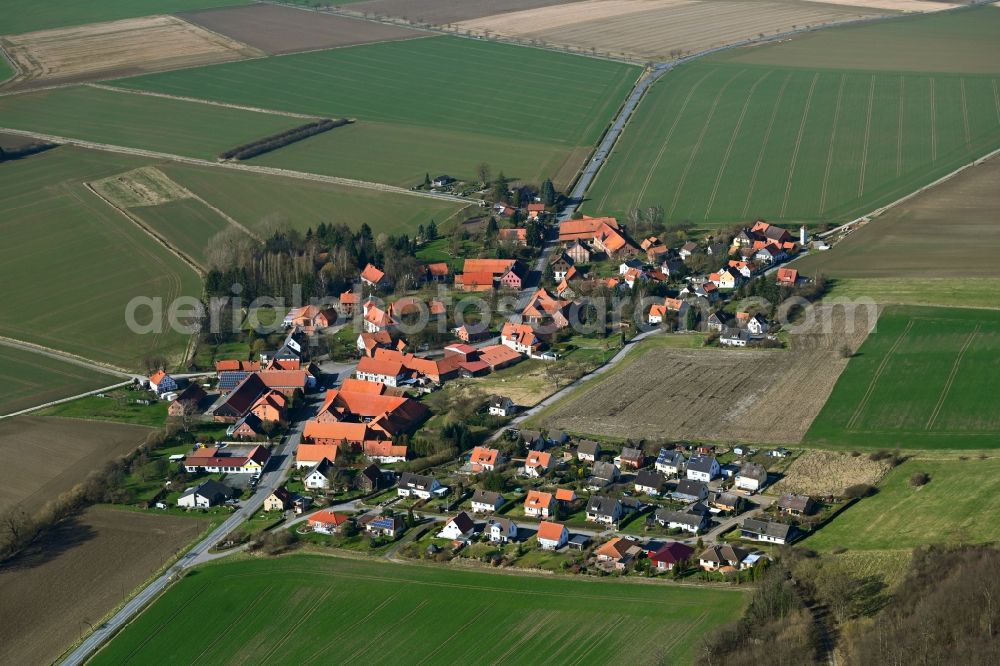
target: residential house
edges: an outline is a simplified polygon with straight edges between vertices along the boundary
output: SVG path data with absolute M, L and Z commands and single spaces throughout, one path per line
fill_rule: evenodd
M 242 417 L 226 429 L 227 436 L 237 439 L 246 440 L 261 438 L 265 436 L 265 428 L 262 420 L 256 414 L 249 412 Z
M 501 331 L 501 343 L 506 346 L 516 351 L 530 356 L 539 351 L 543 345 L 542 341 L 529 324 L 518 324 L 508 321 L 504 325 Z
M 616 570 L 622 571 L 627 569 L 639 556 L 643 551 L 642 547 L 636 542 L 622 537 L 616 537 L 603 544 L 594 551 L 596 562 L 611 566 Z
M 479 489 L 475 489 L 471 499 L 471 508 L 474 513 L 491 513 L 499 509 L 506 501 L 504 497 L 501 493 Z
M 666 483 L 661 473 L 649 470 L 640 470 L 637 475 L 634 484 L 636 492 L 643 494 L 654 496 L 660 495 L 663 491 Z
M 168 408 L 168 416 L 176 418 L 179 417 L 191 416 L 200 413 L 200 405 L 207 395 L 203 388 L 195 382 L 193 382 L 180 392 L 175 400 L 171 402 Z
M 438 532 L 437 537 L 452 540 L 471 537 L 475 531 L 475 524 L 473 520 L 466 512 L 462 511 L 455 516 L 449 519 L 442 530 Z
M 598 442 L 590 440 L 581 440 L 578 444 L 576 451 L 576 455 L 579 460 L 589 462 L 594 462 L 601 456 L 601 448 Z
M 726 328 L 720 333 L 719 340 L 720 344 L 724 346 L 737 347 L 746 347 L 752 340 L 751 335 L 748 330 L 737 328 Z
M 436 177 L 432 181 L 432 187 L 439 188 L 448 186 L 456 182 L 456 179 L 448 175 L 443 174 Z
M 500 243 L 506 243 L 515 246 L 527 246 L 527 228 L 502 228 L 498 230 L 497 239 Z
M 388 284 L 384 272 L 370 263 L 364 268 L 360 275 L 361 282 L 366 285 L 374 289 L 385 288 Z
M 173 392 L 178 390 L 178 384 L 171 376 L 162 370 L 160 370 L 149 377 L 148 380 L 149 389 L 158 396 Z
M 686 466 L 686 478 L 690 480 L 702 481 L 707 483 L 720 475 L 720 467 L 715 457 L 701 454 L 696 454 L 691 457 Z
M 559 523 L 545 521 L 540 522 L 536 537 L 539 547 L 545 550 L 557 550 L 566 545 L 569 537 L 568 532 L 565 526 Z
M 565 279 L 569 270 L 574 267 L 574 262 L 565 251 L 558 251 L 553 253 L 549 261 L 549 267 L 553 274 L 554 281 L 558 283 Z
M 479 354 L 479 360 L 487 366 L 491 372 L 510 366 L 522 360 L 522 355 L 514 349 L 502 344 L 480 347 Z
M 707 499 L 707 503 L 710 508 L 723 513 L 738 513 L 743 502 L 743 498 L 736 494 L 714 491 L 709 493 Z
M 787 259 L 788 255 L 780 246 L 772 244 L 768 244 L 756 250 L 753 256 L 754 260 L 763 264 L 773 264 Z
M 756 541 L 783 545 L 791 542 L 795 535 L 795 529 L 793 525 L 747 518 L 743 522 L 740 528 L 741 538 Z
M 769 329 L 769 325 L 766 319 L 761 314 L 756 314 L 747 318 L 745 325 L 750 334 L 757 337 L 762 336 L 767 333 Z
M 347 514 L 335 512 L 330 510 L 321 510 L 311 515 L 308 520 L 308 526 L 315 532 L 323 534 L 337 534 L 351 519 Z
M 622 502 L 615 498 L 597 495 L 592 495 L 588 501 L 586 509 L 586 520 L 590 522 L 595 522 L 608 525 L 616 523 L 621 519 L 623 512 Z
M 546 208 L 544 203 L 540 202 L 532 202 L 527 204 L 526 210 L 528 220 L 538 220 L 544 217 L 546 213 Z
M 263 509 L 265 512 L 278 511 L 284 511 L 290 509 L 293 503 L 293 499 L 292 494 L 283 486 L 277 488 L 269 495 L 264 499 Z
M 561 299 L 549 293 L 546 289 L 540 288 L 533 294 L 524 307 L 522 314 L 525 322 L 532 325 L 546 324 L 555 329 L 561 329 L 569 326 L 569 310 L 572 305 L 571 301 Z
M 766 469 L 761 465 L 755 463 L 747 462 L 742 464 L 739 472 L 735 478 L 735 486 L 739 489 L 751 492 L 757 492 L 767 485 L 767 481 L 768 477 Z
M 717 545 L 709 547 L 698 556 L 700 567 L 707 571 L 739 571 L 750 567 L 746 561 L 752 553 L 741 548 L 725 544 L 727 545 Z
M 666 304 L 654 304 L 651 305 L 647 318 L 649 324 L 652 325 L 661 324 L 664 320 L 667 314 Z
M 671 542 L 663 545 L 649 556 L 650 561 L 653 569 L 660 571 L 671 571 L 676 567 L 690 560 L 694 553 L 694 549 L 682 543 L 676 542 Z
M 258 398 L 250 408 L 250 413 L 256 416 L 263 422 L 279 422 L 285 420 L 288 397 L 284 394 L 275 390 L 269 390 Z
M 270 451 L 262 446 L 256 446 L 251 449 L 239 448 L 240 449 L 205 446 L 198 449 L 186 457 L 183 464 L 186 471 L 190 473 L 221 473 L 260 474 L 270 458 Z
M 619 468 L 614 463 L 599 461 L 594 463 L 591 474 L 589 486 L 592 489 L 600 489 L 617 481 L 620 474 Z
M 619 455 L 614 459 L 621 469 L 629 468 L 638 469 L 644 466 L 645 462 L 645 457 L 643 452 L 640 448 L 624 447 Z
M 363 307 L 363 327 L 366 332 L 373 333 L 386 332 L 396 327 L 398 323 L 387 309 L 380 308 L 372 301 L 366 301 Z
M 311 468 L 320 462 L 324 459 L 335 464 L 340 444 L 308 444 L 300 443 L 296 449 L 296 456 L 295 465 L 296 469 Z
M 555 494 L 556 501 L 561 505 L 571 505 L 577 501 L 577 496 L 574 490 L 565 488 L 557 488 Z
M 654 467 L 657 471 L 669 476 L 678 476 L 685 467 L 685 456 L 679 451 L 665 448 L 661 448 L 657 457 Z
M 429 499 L 434 495 L 443 495 L 447 490 L 433 477 L 406 472 L 404 472 L 399 478 L 397 485 L 399 496 L 404 497 L 414 496 L 423 499 Z
M 392 472 L 388 472 L 381 470 L 376 464 L 371 464 L 359 472 L 354 479 L 354 487 L 367 493 L 391 486 L 394 475 Z
M 710 524 L 710 520 L 708 514 L 707 509 L 703 511 L 688 509 L 681 511 L 672 511 L 664 509 L 658 509 L 654 515 L 654 520 L 660 525 L 669 529 L 679 529 L 688 532 L 692 534 L 696 534 L 708 528 Z
M 499 450 L 482 446 L 475 447 L 470 455 L 470 468 L 473 473 L 479 473 L 485 471 L 493 471 L 498 465 L 502 464 L 505 460 Z
M 207 508 L 221 504 L 232 497 L 233 493 L 229 487 L 214 480 L 208 480 L 197 486 L 187 490 L 177 499 L 177 506 L 185 508 Z
M 675 500 L 686 502 L 692 502 L 704 500 L 708 495 L 708 487 L 706 482 L 689 479 L 682 479 L 677 484 L 676 489 L 669 494 Z
M 778 268 L 776 280 L 778 284 L 794 286 L 798 282 L 799 278 L 798 270 L 790 268 Z
M 369 535 L 377 537 L 386 537 L 393 540 L 405 530 L 405 522 L 398 516 L 387 517 L 375 516 L 365 516 L 362 520 L 364 523 L 365 530 Z
M 802 495 L 791 493 L 782 494 L 777 503 L 778 510 L 784 514 L 796 516 L 808 515 L 812 514 L 815 510 L 816 505 L 812 498 L 806 495 Z
M 486 525 L 485 534 L 488 540 L 494 543 L 508 543 L 516 540 L 518 535 L 518 528 L 516 524 L 508 518 L 502 517 L 495 517 L 488 520 Z
M 535 490 L 529 490 L 524 503 L 524 512 L 526 516 L 533 517 L 541 517 L 546 518 L 554 516 L 556 512 L 556 504 L 552 494 Z
M 324 458 L 307 470 L 303 476 L 303 484 L 306 490 L 326 492 L 332 490 L 337 477 L 337 469 L 335 465 L 327 459 Z
M 531 451 L 526 458 L 523 471 L 526 476 L 538 478 L 545 475 L 552 467 L 552 458 L 551 454 L 543 451 Z
M 732 317 L 727 313 L 723 311 L 715 311 L 708 316 L 706 320 L 706 327 L 708 331 L 721 332 L 726 328 L 731 326 L 733 322 Z
M 516 406 L 512 400 L 508 397 L 499 395 L 494 395 L 490 397 L 488 404 L 488 413 L 493 416 L 508 417 L 516 414 Z
M 572 260 L 575 265 L 581 265 L 590 263 L 591 257 L 591 252 L 584 244 L 577 240 L 564 245 L 564 253 Z

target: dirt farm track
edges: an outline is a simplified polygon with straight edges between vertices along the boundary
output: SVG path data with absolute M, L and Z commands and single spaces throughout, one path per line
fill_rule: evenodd
M 148 514 L 94 506 L 78 516 L 64 521 L 30 551 L 0 568 L 0 664 L 44 664 L 53 662 L 72 643 L 120 602 L 204 529 L 206 522 L 197 518 Z
M 823 308 L 813 328 L 792 337 L 791 350 L 674 349 L 654 346 L 633 353 L 632 358 L 595 382 L 585 385 L 541 415 L 539 421 L 546 427 L 577 433 L 615 438 L 763 442 L 794 444 L 800 442 L 848 362 L 838 350 L 845 345 L 856 351 L 871 328 L 866 312 L 857 318 L 852 332 L 846 329 L 842 311 Z M 823 332 L 826 320 L 832 322 L 828 332 Z

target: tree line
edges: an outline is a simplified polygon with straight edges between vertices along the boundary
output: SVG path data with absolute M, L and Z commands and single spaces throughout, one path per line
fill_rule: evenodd
M 223 152 L 219 155 L 220 159 L 226 159 L 245 160 L 280 148 L 341 126 L 348 124 L 349 120 L 345 118 L 335 120 L 331 119 L 324 119 L 304 124 L 279 133 L 263 137 Z

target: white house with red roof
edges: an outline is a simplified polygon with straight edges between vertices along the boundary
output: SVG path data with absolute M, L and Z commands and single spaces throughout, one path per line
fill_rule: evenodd
M 159 396 L 178 390 L 178 384 L 171 376 L 164 371 L 160 370 L 149 377 L 148 382 L 150 390 Z

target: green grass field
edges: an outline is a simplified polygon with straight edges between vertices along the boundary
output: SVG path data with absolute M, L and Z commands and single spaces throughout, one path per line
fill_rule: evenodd
M 832 286 L 826 298 L 862 299 L 867 298 L 881 304 L 924 305 L 960 308 L 971 308 L 1000 309 L 1000 277 L 980 277 L 973 281 L 964 281 L 951 278 L 911 278 L 837 278 L 831 280 Z
M 172 163 L 158 165 L 160 169 L 174 180 L 249 228 L 260 231 L 277 224 L 290 226 L 303 231 L 320 223 L 345 223 L 355 228 L 366 222 L 376 233 L 383 232 L 393 234 L 414 233 L 417 226 L 435 219 L 439 224 L 465 208 L 461 203 L 283 177 Z
M 933 459 L 919 456 L 892 470 L 882 482 L 876 495 L 862 500 L 839 515 L 835 520 L 804 542 L 805 546 L 822 551 L 842 547 L 852 550 L 884 550 L 907 549 L 930 543 L 982 543 L 1000 540 L 1000 525 L 993 518 L 1000 509 L 1000 459 L 990 458 L 985 460 Z M 930 475 L 930 482 L 919 488 L 910 487 L 909 479 L 917 471 Z
M 840 377 L 832 393 L 806 435 L 804 444 L 825 447 L 847 448 L 898 447 L 904 449 L 967 449 L 995 447 L 1000 435 L 1000 417 L 993 390 L 1000 363 L 1000 311 L 893 306 L 885 310 L 873 331 Z
M 123 216 L 85 188 L 84 183 L 144 165 L 138 158 L 61 147 L 38 155 L 0 165 L 0 229 L 4 242 L 4 256 L 0 264 L 0 279 L 6 287 L 0 318 L 0 334 L 131 368 L 143 354 L 154 353 L 175 357 L 185 348 L 186 337 L 167 329 L 159 334 L 140 335 L 129 331 L 125 323 L 126 304 L 135 297 L 161 297 L 166 304 L 179 295 L 200 296 L 202 289 L 198 275 Z
M 3 4 L 4 20 L 0 28 L 3 34 L 14 34 L 51 28 L 122 19 L 154 14 L 176 12 L 231 5 L 249 4 L 249 0 L 102 0 L 98 2 L 74 0 L 51 0 L 41 4 L 32 0 L 6 0 Z
M 42 416 L 47 416 L 126 423 L 159 428 L 165 425 L 167 418 L 168 402 L 159 401 L 152 405 L 137 404 L 134 400 L 147 398 L 148 394 L 138 393 L 123 389 L 111 393 L 111 397 L 88 396 L 48 408 L 38 413 Z
M 762 217 L 773 221 L 814 223 L 850 219 L 890 202 L 1000 146 L 1000 99 L 997 95 L 1000 67 L 993 58 L 990 73 L 925 72 L 906 68 L 902 57 L 890 57 L 907 41 L 900 39 L 874 51 L 868 61 L 883 68 L 876 72 L 857 69 L 859 52 L 851 40 L 836 41 L 790 42 L 769 48 L 775 57 L 798 66 L 761 64 L 755 49 L 745 49 L 693 62 L 665 75 L 648 94 L 589 192 L 585 212 L 623 216 L 632 206 L 663 205 L 667 219 L 719 224 Z M 954 36 L 920 46 L 946 62 L 959 43 L 972 54 L 973 37 L 963 44 Z M 1000 13 L 991 7 L 976 14 L 1000 30 Z M 874 40 L 879 27 L 898 32 L 892 21 L 868 27 L 867 37 Z M 797 54 L 808 48 L 816 51 L 814 60 Z M 851 27 L 829 32 L 851 38 Z M 965 66 L 970 59 L 955 55 L 955 66 Z M 920 26 L 916 18 L 905 25 Z
M 172 662 L 250 660 L 256 663 L 346 663 L 359 658 L 366 663 L 458 663 L 487 658 L 492 662 L 525 664 L 634 662 L 691 663 L 699 635 L 740 615 L 744 597 L 739 591 L 572 580 L 558 577 L 527 577 L 318 556 L 295 555 L 278 559 L 248 560 L 207 566 L 186 576 L 93 658 L 93 664 L 158 661 Z M 484 639 L 483 628 L 488 626 L 491 639 Z
M 0 97 L 0 126 L 4 127 L 108 144 L 213 160 L 226 149 L 302 124 L 304 120 L 297 118 L 82 86 L 76 86 Z
M 6 57 L 0 55 L 0 83 L 2 83 L 14 75 L 14 71 Z
M 474 178 L 476 163 L 487 162 L 508 176 L 534 180 L 556 173 L 559 157 L 580 146 L 593 146 L 639 74 L 637 67 L 533 49 L 448 37 L 439 37 L 345 48 L 155 74 L 117 81 L 115 85 L 327 116 L 348 116 L 357 120 L 357 127 L 334 130 L 313 148 L 304 144 L 293 151 L 313 166 L 321 159 L 324 172 L 351 177 L 359 166 L 359 156 L 349 154 L 358 147 L 379 165 L 360 166 L 379 181 L 414 183 L 426 173 L 444 171 L 456 177 Z M 266 160 L 284 160 L 279 151 Z
M 129 209 L 130 213 L 142 221 L 171 244 L 204 268 L 208 267 L 205 252 L 208 242 L 214 235 L 231 227 L 229 223 L 218 214 L 203 203 L 195 199 L 184 199 L 153 206 L 143 206 Z
M 0 345 L 0 414 L 6 414 L 117 383 L 122 380 L 115 376 L 32 352 Z

